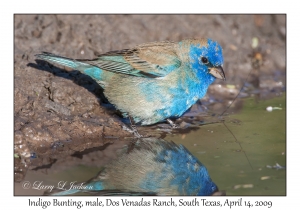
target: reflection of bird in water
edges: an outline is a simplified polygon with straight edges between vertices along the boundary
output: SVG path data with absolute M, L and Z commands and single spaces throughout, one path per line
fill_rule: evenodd
M 222 68 L 223 64 L 223 56 L 221 46 L 216 42 L 209 39 L 188 39 L 180 42 L 158 42 L 143 44 L 131 49 L 126 49 L 119 51 L 114 51 L 103 54 L 92 60 L 76 60 L 59 56 L 46 52 L 36 55 L 38 59 L 44 60 L 50 63 L 60 66 L 77 70 L 91 77 L 104 89 L 104 93 L 108 100 L 113 104 L 122 112 L 124 117 L 130 116 L 135 123 L 140 123 L 143 125 L 150 125 L 162 121 L 166 119 L 175 128 L 175 124 L 168 118 L 179 117 L 194 104 L 205 95 L 210 84 L 217 78 L 225 80 L 225 75 Z
M 95 195 L 211 195 L 215 193 L 221 195 L 216 185 L 211 179 L 205 166 L 196 159 L 184 146 L 180 145 L 160 139 L 147 138 L 145 139 L 140 139 L 129 147 L 127 146 L 120 150 L 118 159 L 113 162 L 100 171 L 98 175 L 85 183 L 78 183 L 77 186 L 81 186 L 81 189 L 73 189 L 61 190 L 57 189 L 51 192 L 51 195 L 92 194 Z

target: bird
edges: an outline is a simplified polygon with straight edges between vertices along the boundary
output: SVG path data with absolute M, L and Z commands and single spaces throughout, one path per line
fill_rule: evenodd
M 69 187 L 59 188 L 46 192 L 45 195 L 98 195 L 113 196 L 117 195 L 136 196 L 155 195 L 159 196 L 176 195 L 192 195 L 196 196 L 223 195 L 218 189 L 217 185 L 212 181 L 208 172 L 205 166 L 182 145 L 177 145 L 175 142 L 149 137 L 139 139 L 132 145 L 125 145 L 118 153 L 118 158 L 114 160 L 109 164 L 100 170 L 98 174 L 86 182 L 78 183 Z
M 200 39 L 185 39 L 179 42 L 165 41 L 147 43 L 138 45 L 131 49 L 126 49 L 104 53 L 93 59 L 73 59 L 57 55 L 47 52 L 42 52 L 36 55 L 37 60 L 42 60 L 54 65 L 67 69 L 77 70 L 89 76 L 97 82 L 104 90 L 104 94 L 108 101 L 116 107 L 122 114 L 124 118 L 129 117 L 131 124 L 150 125 L 163 121 L 167 121 L 174 129 L 177 126 L 171 119 L 180 117 L 194 104 L 205 95 L 209 86 L 216 78 L 225 80 L 225 74 L 223 68 L 223 59 L 222 46 L 216 41 L 202 38 Z

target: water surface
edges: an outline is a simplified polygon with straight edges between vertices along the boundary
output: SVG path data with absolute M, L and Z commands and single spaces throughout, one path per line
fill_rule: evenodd
M 238 143 L 233 136 L 222 123 L 204 125 L 197 130 L 185 135 L 168 135 L 166 139 L 171 140 L 178 144 L 182 144 L 188 148 L 207 168 L 213 180 L 221 190 L 226 190 L 226 195 L 286 195 L 286 170 L 269 168 L 279 163 L 279 166 L 286 166 L 286 112 L 285 93 L 280 96 L 269 100 L 259 101 L 254 97 L 243 99 L 243 107 L 239 112 L 225 117 L 225 122 L 227 126 L 238 140 Z M 274 110 L 271 112 L 265 111 L 268 106 L 283 108 L 281 110 Z

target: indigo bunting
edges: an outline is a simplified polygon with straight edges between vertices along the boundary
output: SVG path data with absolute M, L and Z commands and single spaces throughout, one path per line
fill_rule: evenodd
M 86 182 L 75 184 L 82 189 L 72 186 L 64 191 L 61 189 L 55 189 L 51 195 L 68 195 L 82 193 L 98 195 L 211 195 L 218 192 L 218 187 L 211 179 L 205 166 L 200 162 L 182 145 L 178 145 L 173 142 L 169 142 L 163 139 L 147 138 L 136 140 L 133 145 L 124 147 L 119 151 L 119 157 L 99 172 L 97 176 Z
M 107 97 L 108 101 L 121 111 L 124 117 L 132 118 L 133 123 L 140 123 L 143 125 L 150 125 L 167 119 L 168 122 L 175 128 L 175 124 L 169 119 L 179 117 L 194 104 L 205 95 L 210 84 L 217 78 L 225 80 L 225 75 L 223 69 L 223 58 L 221 46 L 215 41 L 208 39 L 187 39 L 179 42 L 156 42 L 139 45 L 135 48 L 109 52 L 99 55 L 97 58 L 89 60 L 85 59 L 72 59 L 45 52 L 36 55 L 37 58 L 62 67 L 78 70 L 82 73 L 91 76 L 104 90 L 104 95 Z

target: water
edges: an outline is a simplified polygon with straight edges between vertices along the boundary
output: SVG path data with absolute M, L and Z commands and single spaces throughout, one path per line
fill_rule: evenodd
M 213 181 L 218 185 L 219 189 L 225 190 L 227 195 L 286 195 L 286 169 L 271 169 L 266 166 L 273 166 L 277 163 L 281 166 L 286 166 L 286 114 L 285 93 L 282 96 L 264 101 L 258 101 L 254 98 L 243 99 L 244 106 L 239 113 L 233 114 L 225 118 L 225 122 L 228 127 L 236 137 L 248 157 L 250 164 L 235 139 L 222 123 L 203 125 L 196 131 L 182 136 L 170 135 L 165 138 L 171 140 L 178 144 L 182 144 L 188 148 L 208 169 Z M 274 110 L 271 112 L 266 111 L 267 106 L 279 107 L 283 110 Z
M 222 123 L 209 124 L 200 126 L 197 130 L 184 134 L 168 134 L 165 139 L 173 141 L 178 144 L 182 144 L 206 166 L 212 179 L 218 186 L 220 190 L 225 190 L 227 195 L 286 195 L 286 172 L 285 168 L 281 169 L 271 168 L 277 164 L 286 168 L 286 98 L 285 93 L 280 96 L 269 100 L 258 100 L 254 97 L 245 99 L 241 99 L 243 106 L 237 113 L 231 114 L 225 117 L 225 123 L 240 143 L 237 143 L 235 139 Z M 24 180 L 30 181 L 32 185 L 36 181 L 42 182 L 42 185 L 52 185 L 57 186 L 58 181 L 85 181 L 96 175 L 99 170 L 101 165 L 109 161 L 104 161 L 105 157 L 109 159 L 113 158 L 113 147 L 118 148 L 118 145 L 114 144 L 106 149 L 101 156 L 101 158 L 95 159 L 97 166 L 84 166 L 78 159 L 78 164 L 60 169 L 55 169 L 51 168 L 44 171 L 28 171 Z M 15 195 L 39 195 L 43 194 L 44 189 L 27 190 L 22 189 L 22 183 L 15 183 Z M 267 106 L 278 107 L 283 108 L 280 110 L 266 111 Z

